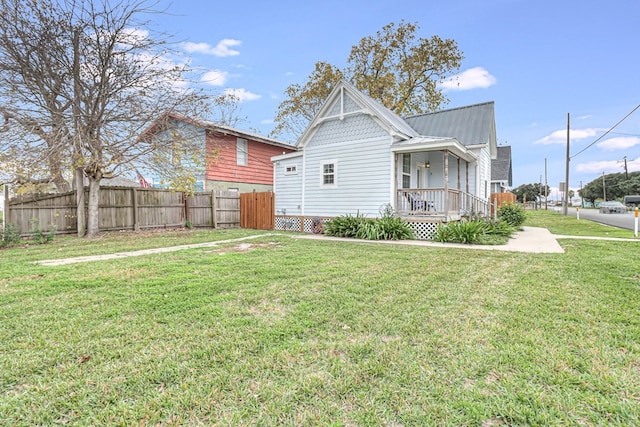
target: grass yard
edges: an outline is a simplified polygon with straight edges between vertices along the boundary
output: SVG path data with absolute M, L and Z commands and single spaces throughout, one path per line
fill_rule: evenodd
M 578 220 L 570 215 L 566 216 L 550 210 L 533 210 L 527 211 L 528 219 L 526 225 L 547 228 L 554 234 L 559 235 L 589 236 L 631 238 L 634 237 L 633 231 L 609 226 L 585 219 Z
M 640 271 L 638 242 L 562 240 L 566 254 L 529 254 L 476 250 L 300 240 L 278 234 L 232 245 L 57 267 L 36 266 L 31 261 L 257 235 L 256 230 L 176 232 L 171 235 L 113 233 L 93 242 L 61 237 L 48 245 L 0 250 L 0 425 L 268 425 L 397 426 L 449 425 L 488 426 L 513 425 L 640 425 Z M 584 226 L 561 216 L 535 213 L 525 225 L 559 227 L 565 235 Z

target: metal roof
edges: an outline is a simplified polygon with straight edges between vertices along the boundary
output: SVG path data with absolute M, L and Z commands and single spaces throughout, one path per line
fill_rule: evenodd
M 477 104 L 409 117 L 404 119 L 418 134 L 426 136 L 443 137 L 454 137 L 464 145 L 468 146 L 480 144 L 491 144 L 495 134 L 494 102 L 491 101 L 483 103 Z
M 497 158 L 491 161 L 491 181 L 507 181 L 508 185 L 512 185 L 512 176 L 511 153 L 511 146 L 497 146 Z

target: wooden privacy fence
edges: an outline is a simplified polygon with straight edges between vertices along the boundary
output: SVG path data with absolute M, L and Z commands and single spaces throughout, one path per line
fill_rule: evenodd
M 134 230 L 157 228 L 181 227 L 188 224 L 194 227 L 231 228 L 240 226 L 240 201 L 238 192 L 228 191 L 218 191 L 188 195 L 182 192 L 158 189 L 118 187 L 101 187 L 99 198 L 99 231 Z M 47 232 L 51 226 L 55 226 L 57 234 L 77 233 L 77 215 L 76 192 L 67 193 L 48 195 L 39 195 L 15 198 L 5 202 L 5 211 L 6 222 L 14 225 L 19 232 L 26 235 L 36 226 Z M 85 194 L 85 202 L 89 195 Z
M 500 208 L 504 203 L 511 204 L 516 204 L 516 194 L 508 192 L 503 193 L 491 193 L 491 215 L 494 216 L 495 214 L 495 209 Z
M 275 226 L 274 204 L 275 200 L 273 192 L 255 192 L 251 193 L 242 193 L 240 196 L 240 210 L 241 214 L 240 225 L 242 228 L 246 228 L 266 230 L 273 230 Z

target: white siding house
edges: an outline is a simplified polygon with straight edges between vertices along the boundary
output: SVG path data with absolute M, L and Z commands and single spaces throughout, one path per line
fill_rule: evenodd
M 413 220 L 432 221 L 445 221 L 458 218 L 470 211 L 481 213 L 487 212 L 491 178 L 491 160 L 495 158 L 496 144 L 493 102 L 475 105 L 402 119 L 345 81 L 340 81 L 297 143 L 298 152 L 273 157 L 276 204 L 276 215 L 300 216 L 301 229 L 306 229 L 305 221 L 311 218 L 325 218 L 358 213 L 372 217 L 378 216 L 386 206 L 391 206 L 396 212 Z M 290 168 L 295 165 L 295 172 Z

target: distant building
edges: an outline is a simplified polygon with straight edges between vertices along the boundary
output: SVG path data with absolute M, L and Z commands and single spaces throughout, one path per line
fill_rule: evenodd
M 491 193 L 502 193 L 510 190 L 512 186 L 512 167 L 511 146 L 497 146 L 497 157 L 491 161 Z

